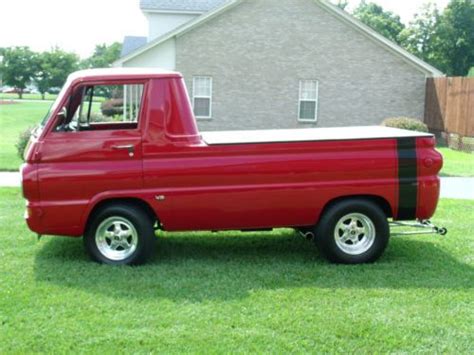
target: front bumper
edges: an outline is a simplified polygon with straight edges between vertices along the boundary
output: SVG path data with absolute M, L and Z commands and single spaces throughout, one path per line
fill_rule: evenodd
M 42 209 L 34 204 L 28 201 L 27 200 L 26 207 L 26 208 L 24 216 L 26 222 L 30 230 L 34 232 L 39 234 L 43 234 L 41 219 L 42 213 Z

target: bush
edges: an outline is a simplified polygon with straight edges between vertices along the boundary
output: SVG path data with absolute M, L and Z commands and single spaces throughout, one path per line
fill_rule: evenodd
M 424 132 L 428 132 L 428 126 L 421 121 L 413 118 L 403 117 L 398 117 L 396 118 L 391 118 L 385 119 L 382 123 L 383 126 L 402 129 L 414 131 Z
M 101 105 L 101 110 L 103 115 L 106 116 L 110 117 L 123 114 L 123 106 L 124 102 L 123 99 L 109 99 L 111 100 L 104 101 Z
M 110 121 L 107 117 L 102 114 L 98 112 L 91 112 L 89 118 L 89 123 L 102 123 Z
M 24 152 L 25 150 L 32 133 L 34 129 L 34 127 L 30 127 L 25 130 L 19 135 L 17 143 L 16 142 L 17 153 L 20 158 L 20 159 L 24 160 Z

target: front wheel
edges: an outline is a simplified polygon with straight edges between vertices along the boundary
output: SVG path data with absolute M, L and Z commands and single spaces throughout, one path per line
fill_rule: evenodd
M 100 210 L 93 216 L 84 236 L 84 241 L 85 247 L 92 259 L 98 262 L 113 265 L 132 265 L 143 264 L 153 254 L 155 247 L 155 238 L 153 224 L 150 217 L 138 207 L 125 204 L 114 204 L 106 207 Z
M 379 206 L 370 201 L 359 199 L 352 199 L 339 202 L 329 208 L 321 218 L 315 231 L 316 237 L 314 241 L 324 256 L 332 262 L 348 264 L 356 264 L 374 262 L 382 255 L 388 244 L 390 232 L 386 216 Z

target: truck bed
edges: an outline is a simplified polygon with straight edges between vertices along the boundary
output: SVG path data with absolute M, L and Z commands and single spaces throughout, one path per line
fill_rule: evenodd
M 227 131 L 209 132 L 202 132 L 202 138 L 206 144 L 211 145 L 245 144 L 287 142 L 327 141 L 349 140 L 385 139 L 396 138 L 419 137 L 431 137 L 432 134 L 379 126 L 365 126 L 361 127 L 323 128 L 298 129 L 272 130 Z

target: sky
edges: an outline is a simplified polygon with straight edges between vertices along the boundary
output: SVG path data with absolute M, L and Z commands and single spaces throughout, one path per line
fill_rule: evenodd
M 36 51 L 48 50 L 53 47 L 57 46 L 67 51 L 76 52 L 83 58 L 91 55 L 96 44 L 106 43 L 121 42 L 125 35 L 136 35 L 147 36 L 147 22 L 139 8 L 139 0 L 82 0 L 78 1 L 68 0 L 0 0 L 0 47 L 19 46 L 28 46 Z M 400 15 L 403 22 L 408 23 L 421 5 L 429 0 L 366 0 L 375 2 L 387 9 Z M 444 8 L 449 0 L 431 0 L 435 2 L 440 9 Z M 361 0 L 349 0 L 349 11 L 358 5 Z

